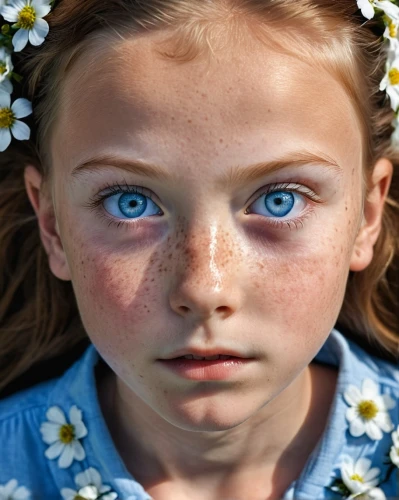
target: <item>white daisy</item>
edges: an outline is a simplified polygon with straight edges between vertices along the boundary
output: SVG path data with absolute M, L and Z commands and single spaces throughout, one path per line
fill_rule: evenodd
M 28 126 L 19 120 L 19 118 L 24 118 L 32 113 L 32 108 L 31 103 L 27 99 L 19 98 L 11 105 L 11 96 L 6 92 L 0 90 L 0 153 L 6 150 L 11 142 L 11 133 L 17 140 L 28 140 L 30 136 L 30 130 Z
M 363 16 L 369 20 L 374 17 L 376 8 L 381 10 L 388 16 L 392 19 L 399 19 L 399 7 L 393 4 L 388 0 L 357 0 L 357 6 L 361 11 Z
M 393 444 L 390 451 L 390 458 L 394 465 L 396 465 L 399 469 L 399 426 L 398 426 L 395 432 L 392 433 L 392 436 Z
M 371 460 L 364 458 L 359 458 L 356 462 L 350 457 L 345 457 L 341 466 L 341 475 L 343 483 L 352 494 L 347 499 L 361 498 L 364 500 L 386 500 L 386 497 L 384 493 L 381 489 L 376 487 L 379 481 L 380 468 L 370 468 L 371 464 Z
M 390 46 L 390 50 L 395 51 L 397 51 L 399 47 L 399 41 L 398 37 L 399 29 L 399 21 L 397 20 L 390 20 L 389 24 L 387 24 L 383 35 L 385 39 L 389 40 Z
M 23 486 L 18 486 L 17 480 L 13 479 L 4 485 L 0 485 L 0 500 L 28 500 L 31 498 L 31 494 L 29 490 Z
M 69 488 L 64 488 L 61 490 L 61 494 L 64 500 L 75 500 L 79 497 L 79 500 L 96 500 L 100 498 L 103 500 L 114 500 L 118 498 L 117 494 L 111 491 L 110 486 L 104 485 L 102 483 L 102 479 L 98 471 L 91 467 L 80 473 L 75 476 L 75 482 L 78 490 L 74 490 Z
M 48 23 L 42 18 L 50 12 L 51 6 L 49 0 L 10 0 L 7 5 L 2 7 L 0 12 L 6 21 L 15 23 L 12 27 L 19 28 L 13 37 L 12 42 L 16 53 L 23 50 L 29 41 L 32 45 L 37 46 L 41 45 L 48 33 L 49 29 Z
M 61 468 L 68 468 L 74 460 L 82 461 L 86 456 L 85 452 L 79 440 L 87 435 L 87 430 L 82 420 L 82 413 L 76 406 L 72 406 L 69 412 L 69 417 L 70 423 L 67 422 L 64 412 L 58 406 L 53 406 L 47 411 L 46 415 L 48 422 L 42 423 L 40 430 L 44 443 L 51 445 L 45 452 L 45 456 L 51 460 L 59 457 L 57 465 Z
M 13 86 L 9 78 L 13 70 L 13 66 L 11 58 L 11 53 L 4 47 L 0 47 L 0 91 L 4 91 L 11 94 L 13 90 Z
M 374 17 L 375 13 L 375 9 L 373 4 L 374 3 L 369 0 L 357 0 L 357 5 L 358 7 L 361 11 L 363 16 L 367 18 L 367 19 L 371 19 Z
M 361 436 L 365 433 L 370 439 L 379 440 L 383 438 L 383 432 L 391 432 L 394 428 L 390 417 L 388 411 L 395 407 L 395 402 L 388 394 L 380 395 L 378 385 L 370 379 L 366 378 L 362 384 L 362 392 L 357 387 L 350 385 L 344 394 L 345 401 L 351 406 L 346 413 L 346 417 L 350 424 L 349 430 L 352 436 L 357 437 Z
M 390 0 L 373 0 L 373 5 L 377 8 L 383 11 L 390 19 L 395 20 L 399 20 L 399 7 L 391 2 Z
M 391 105 L 392 109 L 396 112 L 399 107 L 399 54 L 394 50 L 389 52 L 386 65 L 386 74 L 380 84 L 380 90 L 382 91 L 386 90 L 386 91 L 389 96 L 391 101 Z

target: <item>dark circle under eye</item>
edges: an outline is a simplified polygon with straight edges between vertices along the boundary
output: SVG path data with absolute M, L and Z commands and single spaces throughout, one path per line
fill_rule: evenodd
M 280 191 L 278 192 L 269 193 L 265 198 L 265 205 L 267 209 L 273 216 L 278 217 L 283 217 L 287 215 L 293 208 L 295 203 L 295 199 L 293 193 L 289 192 Z
M 145 211 L 147 207 L 147 197 L 143 195 L 136 193 L 125 193 L 119 198 L 118 205 L 121 212 L 127 217 L 138 217 L 142 215 Z

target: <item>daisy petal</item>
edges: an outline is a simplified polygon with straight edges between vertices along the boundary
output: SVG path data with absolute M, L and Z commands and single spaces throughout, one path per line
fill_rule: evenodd
M 74 456 L 73 447 L 70 445 L 66 445 L 62 453 L 59 458 L 58 462 L 58 466 L 62 469 L 67 468 L 72 464 Z
M 386 409 L 389 410 L 395 408 L 396 404 L 395 400 L 390 396 L 388 394 L 384 394 L 380 397 L 382 398 Z
M 370 500 L 386 500 L 386 497 L 383 491 L 379 488 L 373 488 L 367 492 L 367 498 Z
M 13 91 L 13 85 L 11 81 L 7 78 L 1 82 L 0 87 L 0 91 L 3 91 L 9 94 L 11 94 Z
M 361 393 L 358 388 L 352 385 L 350 385 L 347 389 L 344 394 L 344 398 L 347 403 L 352 406 L 356 406 L 362 399 L 362 397 Z
M 79 422 L 75 424 L 74 423 L 75 429 L 75 435 L 77 439 L 80 439 L 84 437 L 88 434 L 87 428 L 85 426 L 83 422 Z
M 377 384 L 372 380 L 368 378 L 367 378 L 363 380 L 362 386 L 362 390 L 363 398 L 366 399 L 372 399 L 379 394 L 379 389 Z
M 34 2 L 33 0 L 32 5 L 35 9 L 37 17 L 40 18 L 45 17 L 51 11 L 51 7 L 52 6 L 43 4 L 37 5 L 39 3 L 38 2 Z
M 29 31 L 24 29 L 19 29 L 14 35 L 12 39 L 13 47 L 14 45 L 14 50 L 15 52 L 19 52 L 23 50 L 27 44 L 28 43 L 29 35 Z
M 19 11 L 15 8 L 12 6 L 5 6 L 1 8 L 1 14 L 4 18 L 6 21 L 13 22 L 15 23 L 18 19 L 18 17 Z
M 346 417 L 349 422 L 353 422 L 354 420 L 358 418 L 358 414 L 357 410 L 353 407 L 350 408 L 349 407 L 346 413 Z
M 18 98 L 20 99 L 15 100 L 11 108 L 14 113 L 15 117 L 18 119 L 23 118 L 31 114 L 32 112 L 32 105 L 30 101 L 26 99 L 22 98 Z
M 365 425 L 362 420 L 358 419 L 357 419 L 350 423 L 350 430 L 349 428 L 350 434 L 354 437 L 359 437 L 363 435 L 365 431 Z
M 60 425 L 52 422 L 43 422 L 40 428 L 40 433 L 41 431 L 43 441 L 47 444 L 52 444 L 57 441 L 59 440 Z
M 75 499 L 77 495 L 77 491 L 73 490 L 69 488 L 62 488 L 61 490 L 61 494 L 63 498 L 63 500 L 73 500 Z
M 375 467 L 373 468 L 372 468 L 365 474 L 363 479 L 367 482 L 375 480 L 380 473 L 380 469 L 376 467 Z
M 17 480 L 13 479 L 6 484 L 4 488 L 4 492 L 6 497 L 11 496 L 14 490 L 17 488 L 18 484 Z
M 0 129 L 0 152 L 3 152 L 7 149 L 11 142 L 11 134 L 9 130 L 10 129 Z
M 80 409 L 78 409 L 76 405 L 75 405 L 70 408 L 69 415 L 70 422 L 75 426 L 82 421 L 82 413 Z
M 18 140 L 28 140 L 30 137 L 30 128 L 24 123 L 22 121 L 16 120 L 13 125 L 11 129 L 12 135 Z
M 374 421 L 369 421 L 365 423 L 365 431 L 368 437 L 373 440 L 381 440 L 383 436 L 383 434 L 381 430 L 378 426 Z
M 357 5 L 358 7 L 361 11 L 363 16 L 370 20 L 371 19 L 373 18 L 375 13 L 374 8 L 371 3 L 367 0 L 357 0 Z
M 73 446 L 74 457 L 76 460 L 81 461 L 85 459 L 86 455 L 83 447 L 79 441 L 73 441 L 71 444 L 72 448 Z
M 65 447 L 65 444 L 60 441 L 57 441 L 48 448 L 45 452 L 45 456 L 50 460 L 52 460 L 60 456 L 63 451 Z
M 377 425 L 385 432 L 391 432 L 394 428 L 394 426 L 388 413 L 380 411 L 377 415 L 374 420 Z
M 10 108 L 11 104 L 11 96 L 6 92 L 0 92 L 0 108 Z
M 28 489 L 22 486 L 21 486 L 13 493 L 12 500 L 28 500 L 29 497 L 30 499 L 30 493 Z
M 366 458 L 359 458 L 356 463 L 354 469 L 354 473 L 359 476 L 364 478 L 364 476 L 369 469 L 371 465 L 371 460 Z
M 55 406 L 53 406 L 47 411 L 46 416 L 49 421 L 52 422 L 56 423 L 60 425 L 64 425 L 67 424 L 64 413 L 59 407 Z
M 37 46 L 41 45 L 43 42 L 49 31 L 49 27 L 48 23 L 44 20 L 39 18 L 35 21 L 34 26 L 30 31 L 29 34 L 29 40 L 32 45 Z

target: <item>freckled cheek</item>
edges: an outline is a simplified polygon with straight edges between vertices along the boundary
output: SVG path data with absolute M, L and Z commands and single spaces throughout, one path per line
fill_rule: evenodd
M 256 302 L 259 309 L 256 313 L 262 315 L 265 319 L 265 323 L 276 329 L 277 336 L 292 337 L 293 343 L 302 342 L 303 336 L 327 334 L 334 325 L 340 309 L 345 292 L 348 273 L 347 252 L 337 243 L 335 251 L 316 251 L 313 256 L 312 253 L 292 256 L 284 255 L 269 262 L 267 258 L 259 262 L 257 268 L 257 274 L 252 277 L 258 299 Z
M 99 252 L 82 250 L 73 260 L 72 281 L 81 316 L 88 333 L 100 331 L 111 333 L 118 336 L 128 329 L 132 333 L 133 324 L 138 330 L 146 323 L 153 312 L 153 304 L 159 301 L 160 287 L 152 272 L 148 268 L 146 259 L 135 259 L 131 257 L 119 257 L 115 255 L 105 255 Z

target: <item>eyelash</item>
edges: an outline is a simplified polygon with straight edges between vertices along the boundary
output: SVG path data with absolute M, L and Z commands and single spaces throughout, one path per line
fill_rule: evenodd
M 107 194 L 98 194 L 89 200 L 85 207 L 97 212 L 100 205 L 108 198 L 115 195 L 123 193 L 136 193 L 141 194 L 153 201 L 153 193 L 144 187 L 128 185 L 125 180 L 125 185 L 116 184 L 112 185 L 106 184 L 102 190 L 108 189 Z M 315 203 L 321 203 L 320 197 L 312 190 L 306 186 L 291 182 L 272 184 L 262 189 L 261 193 L 252 201 L 251 205 L 263 196 L 274 192 L 283 191 L 297 193 L 305 196 Z M 303 226 L 304 222 L 313 212 L 313 207 L 308 207 L 305 214 L 294 219 L 282 220 L 276 218 L 260 216 L 266 218 L 273 227 L 280 228 L 298 229 Z M 117 220 L 107 215 L 103 210 L 99 215 L 101 219 L 106 220 L 109 227 L 114 225 L 118 228 L 124 228 L 128 229 L 132 224 L 137 224 L 141 219 L 133 219 L 129 221 L 122 220 Z M 249 207 L 244 214 L 250 214 Z

